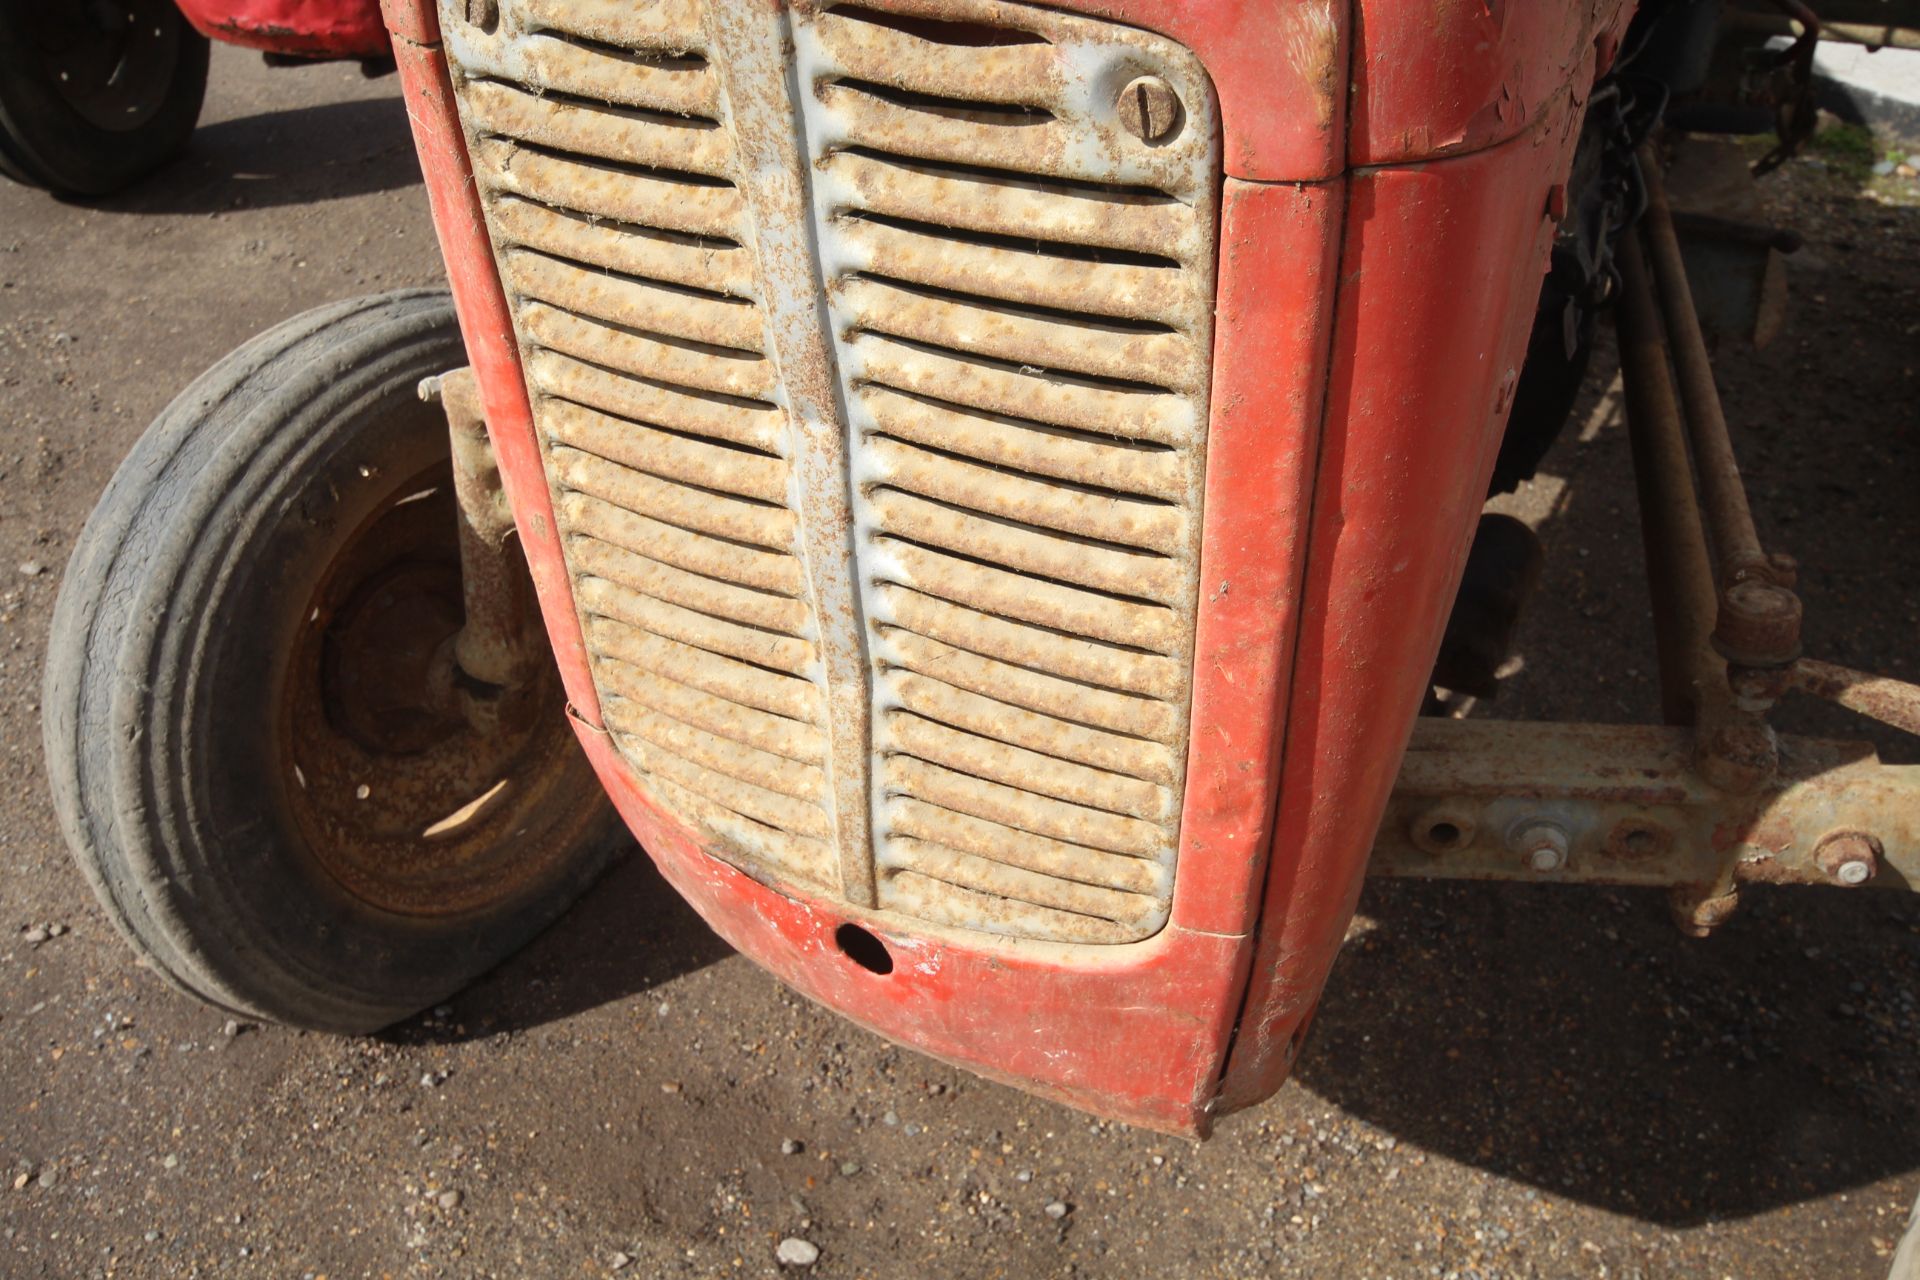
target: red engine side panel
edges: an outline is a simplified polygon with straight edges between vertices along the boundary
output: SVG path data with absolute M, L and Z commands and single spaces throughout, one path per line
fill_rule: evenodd
M 390 43 L 377 0 L 175 0 L 192 26 L 211 39 L 274 53 L 316 58 L 368 58 L 385 56 Z
M 1224 1083 L 1222 1110 L 1248 1105 L 1270 1095 L 1284 1079 L 1352 914 L 1378 824 L 1428 682 L 1486 489 L 1525 347 L 1554 226 L 1545 214 L 1548 192 L 1568 171 L 1582 113 L 1564 89 L 1560 103 L 1525 136 L 1468 156 L 1425 165 L 1357 173 L 1350 179 L 1326 418 L 1315 492 L 1276 828 L 1247 1003 Z

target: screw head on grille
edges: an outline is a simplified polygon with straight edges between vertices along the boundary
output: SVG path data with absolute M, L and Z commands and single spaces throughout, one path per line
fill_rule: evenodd
M 1149 144 L 1158 144 L 1168 140 L 1178 131 L 1184 116 L 1182 104 L 1173 87 L 1160 77 L 1148 75 L 1135 78 L 1126 85 L 1119 96 L 1116 106 L 1122 125 L 1130 134 Z

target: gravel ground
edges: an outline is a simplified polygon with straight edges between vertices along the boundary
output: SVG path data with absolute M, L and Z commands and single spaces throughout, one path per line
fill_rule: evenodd
M 1760 891 L 1716 938 L 1681 940 L 1655 894 L 1394 884 L 1371 886 L 1294 1083 L 1201 1146 L 1096 1122 L 892 1048 L 788 993 L 719 943 L 636 857 L 531 950 L 444 1008 L 376 1039 L 346 1040 L 236 1024 L 173 995 L 134 963 L 94 908 L 55 831 L 40 766 L 37 672 L 59 572 L 91 502 L 141 428 L 191 376 L 262 327 L 330 298 L 435 280 L 440 272 L 394 85 L 336 67 L 269 72 L 250 56 L 217 49 L 207 120 L 183 163 L 132 197 L 91 209 L 0 186 L 0 860 L 0 1273 L 9 1276 L 768 1276 L 787 1258 L 820 1276 L 1878 1277 L 1920 1182 L 1920 910 L 1907 900 L 1832 892 Z M 1768 190 L 1776 217 L 1806 230 L 1790 332 L 1766 355 L 1730 352 L 1721 370 L 1767 534 L 1803 558 L 1811 649 L 1838 660 L 1920 676 L 1919 212 L 1884 184 L 1869 198 L 1827 166 L 1797 163 Z M 1516 505 L 1540 521 L 1550 567 L 1499 714 L 1645 718 L 1655 700 L 1634 513 L 1610 365 L 1602 358 L 1581 421 Z M 1810 732 L 1854 733 L 1841 715 L 1796 709 Z

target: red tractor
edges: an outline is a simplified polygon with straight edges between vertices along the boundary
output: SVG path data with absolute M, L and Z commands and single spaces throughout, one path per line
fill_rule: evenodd
M 521 945 L 587 887 L 626 829 L 721 936 L 797 989 L 902 1044 L 1093 1112 L 1188 1135 L 1273 1093 L 1295 1060 L 1366 873 L 1669 886 L 1684 929 L 1710 930 L 1751 880 L 1904 888 L 1920 869 L 1920 778 L 1854 744 L 1777 736 L 1767 709 L 1799 690 L 1920 730 L 1920 690 L 1803 657 L 1792 561 L 1756 539 L 1705 352 L 1656 152 L 1702 7 L 1585 0 L 1417 6 L 1394 0 L 1095 0 L 1047 7 L 990 0 L 389 0 L 384 11 L 452 287 L 328 306 L 261 336 L 205 375 L 166 411 L 116 476 L 73 556 L 56 618 L 45 701 L 49 762 L 68 839 L 122 933 L 177 987 L 241 1015 L 356 1033 L 430 1006 Z M 1620 328 L 1667 723 L 1625 727 L 1420 718 L 1435 689 L 1490 679 L 1528 551 L 1476 533 L 1489 489 L 1527 474 L 1564 418 L 1602 309 Z M 1804 120 L 1805 26 L 1755 77 L 1789 140 Z

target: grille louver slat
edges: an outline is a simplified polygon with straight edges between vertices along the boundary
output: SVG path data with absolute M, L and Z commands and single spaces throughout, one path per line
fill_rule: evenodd
M 1131 28 L 1019 4 L 914 0 L 845 5 L 797 0 L 789 16 L 705 9 L 697 0 L 505 0 L 498 29 L 480 32 L 448 12 L 444 26 L 483 201 L 513 312 L 605 725 L 653 799 L 758 877 L 870 903 L 938 926 L 1080 943 L 1126 943 L 1159 930 L 1169 913 L 1183 789 L 1208 385 L 1217 168 L 1215 118 L 1204 71 L 1182 48 Z M 1113 106 L 1118 86 L 1149 73 L 1177 86 L 1186 123 L 1151 146 L 1124 134 Z M 869 728 L 845 719 L 831 651 L 863 654 Z M 811 206 L 812 238 L 767 221 L 786 189 Z M 842 411 L 845 455 L 822 472 L 819 417 Z M 848 815 L 847 768 L 870 784 L 872 814 Z M 822 558 L 824 520 L 851 537 L 844 565 Z M 787 79 L 756 54 L 785 40 L 795 61 Z M 738 44 L 750 23 L 786 22 L 785 35 Z M 794 334 L 815 316 L 828 322 L 812 348 Z M 823 412 L 819 363 L 839 397 Z

